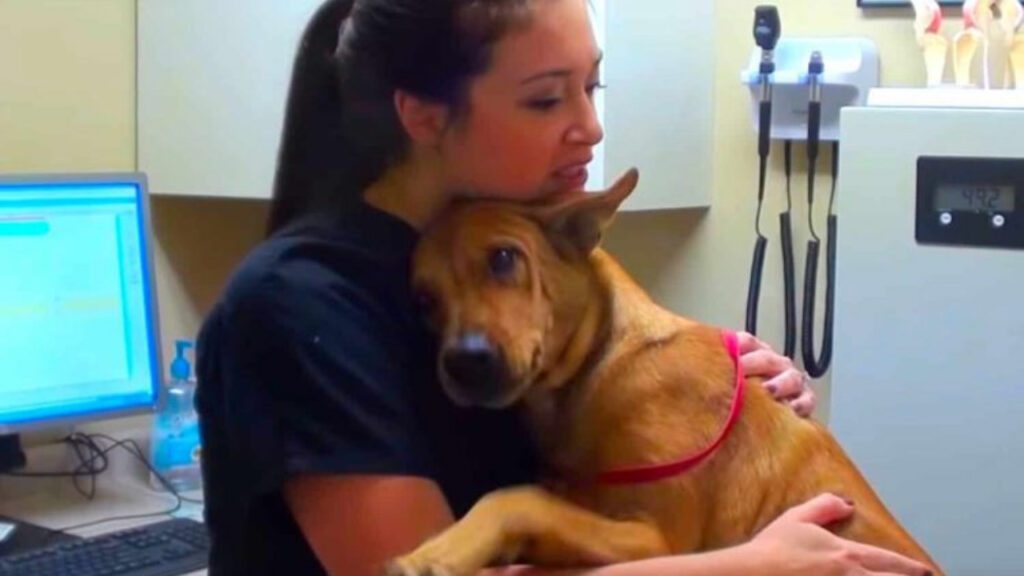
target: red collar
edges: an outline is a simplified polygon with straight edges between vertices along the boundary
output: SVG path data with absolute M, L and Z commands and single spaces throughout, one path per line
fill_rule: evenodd
M 613 485 L 647 483 L 665 479 L 685 473 L 709 458 L 721 445 L 734 427 L 739 418 L 744 399 L 745 378 L 741 367 L 738 338 L 734 332 L 722 330 L 723 341 L 734 363 L 736 376 L 735 385 L 736 390 L 728 418 L 717 438 L 708 446 L 698 453 L 675 462 L 659 465 L 619 469 L 603 472 L 597 478 L 598 484 Z

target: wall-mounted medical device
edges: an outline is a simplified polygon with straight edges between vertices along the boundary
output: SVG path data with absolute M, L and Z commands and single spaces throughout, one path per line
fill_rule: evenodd
M 784 140 L 787 207 L 779 216 L 783 268 L 784 338 L 782 348 L 786 356 L 796 359 L 798 342 L 803 366 L 811 377 L 821 377 L 830 369 L 833 345 L 834 283 L 838 218 L 833 209 L 837 168 L 840 110 L 845 107 L 864 105 L 871 89 L 879 83 L 878 51 L 870 40 L 855 38 L 782 38 L 781 20 L 777 6 L 765 5 L 756 7 L 753 27 L 755 46 L 747 68 L 741 72 L 741 81 L 750 89 L 754 130 L 758 138 L 759 171 L 755 225 L 756 239 L 747 294 L 745 330 L 758 336 L 758 321 L 763 273 L 768 241 L 761 224 L 766 188 L 768 159 L 772 140 Z M 793 200 L 791 186 L 793 141 L 803 141 L 807 162 L 807 210 L 810 239 L 807 245 L 801 318 L 797 319 L 796 255 L 793 243 L 792 222 Z M 833 142 L 831 179 L 825 243 L 818 235 L 814 220 L 815 183 L 822 140 Z M 825 252 L 825 306 L 820 349 L 815 338 L 819 259 L 821 252 Z
M 839 137 L 839 112 L 843 107 L 864 105 L 870 89 L 879 86 L 879 57 L 877 48 L 871 40 L 860 38 L 788 38 L 782 37 L 774 48 L 774 69 L 772 76 L 774 108 L 771 129 L 771 139 L 799 141 L 807 139 L 809 99 L 808 87 L 809 81 L 808 63 L 816 51 L 826 65 L 820 79 L 821 93 L 821 140 L 836 141 Z M 751 95 L 752 119 L 755 132 L 761 132 L 759 127 L 762 78 L 761 70 L 762 50 L 756 47 L 752 52 L 746 69 L 741 72 L 741 82 L 749 88 Z

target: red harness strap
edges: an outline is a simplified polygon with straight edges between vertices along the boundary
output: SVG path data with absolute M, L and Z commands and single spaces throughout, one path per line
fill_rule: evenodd
M 738 338 L 734 332 L 722 330 L 723 341 L 735 366 L 735 393 L 727 421 L 716 439 L 708 446 L 698 453 L 675 462 L 665 464 L 613 470 L 601 473 L 597 479 L 600 484 L 613 485 L 632 484 L 654 482 L 682 474 L 692 469 L 710 457 L 720 446 L 734 427 L 739 418 L 744 398 L 745 379 L 740 362 L 740 356 Z

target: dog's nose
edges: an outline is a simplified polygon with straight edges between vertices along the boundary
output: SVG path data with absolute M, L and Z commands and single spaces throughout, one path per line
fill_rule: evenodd
M 459 338 L 454 345 L 444 351 L 442 359 L 443 370 L 452 381 L 468 391 L 474 391 L 485 394 L 502 386 L 505 373 L 504 362 L 500 349 L 492 344 L 486 336 L 480 333 L 467 333 Z

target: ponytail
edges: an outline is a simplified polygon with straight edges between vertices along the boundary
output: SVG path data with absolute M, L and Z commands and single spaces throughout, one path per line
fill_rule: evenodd
M 304 32 L 294 63 L 290 88 L 288 96 L 273 188 L 273 193 L 267 229 L 269 235 L 310 210 L 327 196 L 336 196 L 346 180 L 345 162 L 338 161 L 345 155 L 341 95 L 338 89 L 338 65 L 336 54 L 341 25 L 351 12 L 355 0 L 328 0 L 315 14 Z

